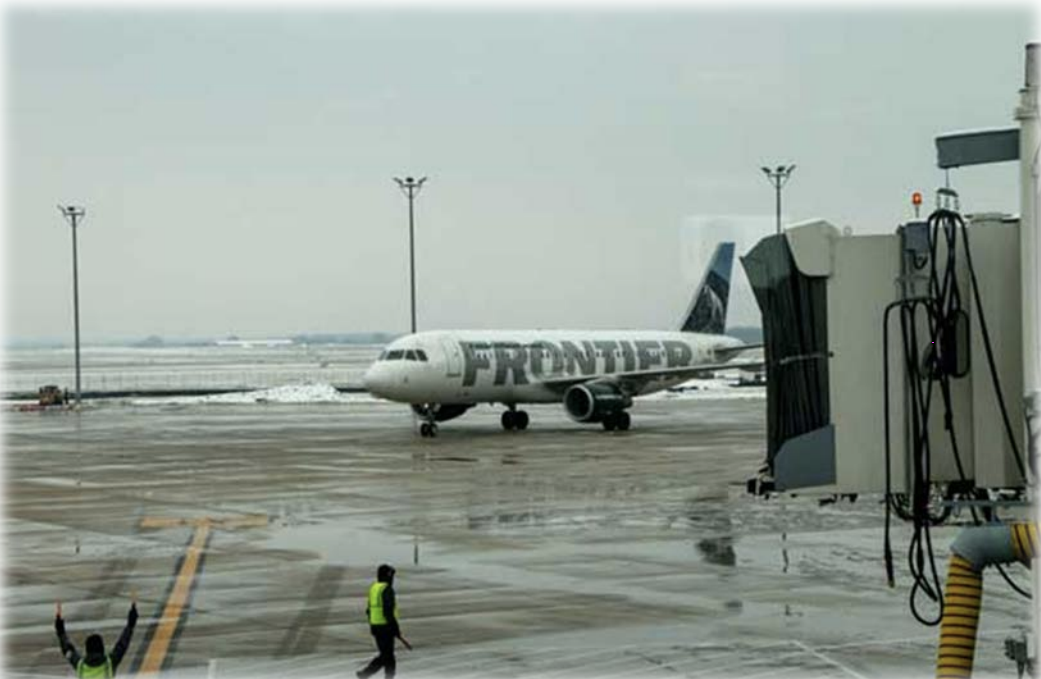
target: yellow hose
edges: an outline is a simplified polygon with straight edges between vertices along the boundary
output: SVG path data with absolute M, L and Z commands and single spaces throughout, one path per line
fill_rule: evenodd
M 988 565 L 1018 560 L 1028 565 L 1038 555 L 1038 531 L 1036 523 L 1013 523 L 1008 526 L 1003 547 L 983 540 L 956 541 L 952 548 L 945 594 L 936 669 L 936 679 L 968 679 L 972 673 L 982 595 L 982 571 Z M 961 548 L 962 544 L 974 548 L 970 550 Z M 1007 548 L 1011 541 L 1011 551 Z
M 971 677 L 982 592 L 982 573 L 974 570 L 970 562 L 956 554 L 951 554 L 944 603 L 944 611 L 941 625 L 936 674 L 937 679 L 963 679 Z
M 1031 559 L 1036 558 L 1038 551 L 1038 529 L 1036 524 L 1032 523 L 1016 523 L 1011 525 L 1013 545 L 1013 548 L 1017 559 L 1028 565 Z

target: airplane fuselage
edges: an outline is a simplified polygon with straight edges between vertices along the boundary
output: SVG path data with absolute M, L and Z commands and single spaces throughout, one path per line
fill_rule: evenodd
M 366 387 L 375 395 L 391 400 L 413 404 L 540 403 L 561 402 L 562 390 L 546 384 L 570 378 L 601 378 L 672 368 L 689 368 L 714 362 L 716 350 L 739 347 L 743 342 L 733 337 L 685 332 L 637 331 L 578 331 L 556 330 L 520 331 L 432 331 L 406 336 L 390 344 L 365 376 Z M 634 396 L 660 391 L 689 379 L 689 375 L 663 375 L 644 382 Z

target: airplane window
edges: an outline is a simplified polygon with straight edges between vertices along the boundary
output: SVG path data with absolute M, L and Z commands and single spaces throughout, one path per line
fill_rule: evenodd
M 405 360 L 413 361 L 417 360 L 415 352 L 412 350 L 407 350 L 405 353 Z
M 418 360 L 423 362 L 427 362 L 427 357 L 424 351 L 420 349 L 416 349 L 415 353 L 418 358 Z
M 388 352 L 386 360 L 390 361 L 397 360 L 401 360 L 403 356 L 404 352 L 401 350 L 394 350 L 389 352 Z

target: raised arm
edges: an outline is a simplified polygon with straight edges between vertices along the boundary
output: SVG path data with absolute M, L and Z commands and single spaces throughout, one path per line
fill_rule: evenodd
M 113 671 L 115 670 L 123 658 L 129 646 L 138 617 L 136 606 L 136 600 L 131 605 L 127 619 L 127 623 L 109 656 L 111 660 Z
M 81 658 L 80 654 L 68 638 L 65 628 L 64 621 L 61 614 L 61 604 L 59 600 L 56 605 L 55 629 L 60 645 L 62 654 L 67 660 L 73 668 L 76 668 Z

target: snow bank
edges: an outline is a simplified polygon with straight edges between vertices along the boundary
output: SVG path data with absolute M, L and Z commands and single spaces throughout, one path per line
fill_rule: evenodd
M 747 400 L 766 399 L 765 386 L 738 386 L 736 380 L 713 378 L 715 379 L 696 379 L 685 382 L 670 389 L 645 396 L 637 397 L 641 400 Z
M 354 403 L 378 403 L 383 402 L 366 393 L 340 393 L 330 384 L 302 384 L 298 385 L 286 385 L 253 391 L 195 396 L 165 397 L 133 399 L 129 402 L 133 405 L 181 405 L 220 404 L 241 405 L 270 403 L 277 404 L 310 404 L 329 403 L 333 404 Z
M 140 398 L 129 400 L 130 405 L 150 406 L 161 405 L 206 405 L 297 404 L 345 404 L 349 403 L 388 404 L 392 402 L 376 398 L 367 393 L 340 393 L 330 384 L 301 384 L 282 386 L 252 391 L 194 396 Z M 700 379 L 689 381 L 671 389 L 640 397 L 639 400 L 752 400 L 765 398 L 765 388 L 757 386 L 749 387 L 736 387 L 733 380 L 719 379 Z

